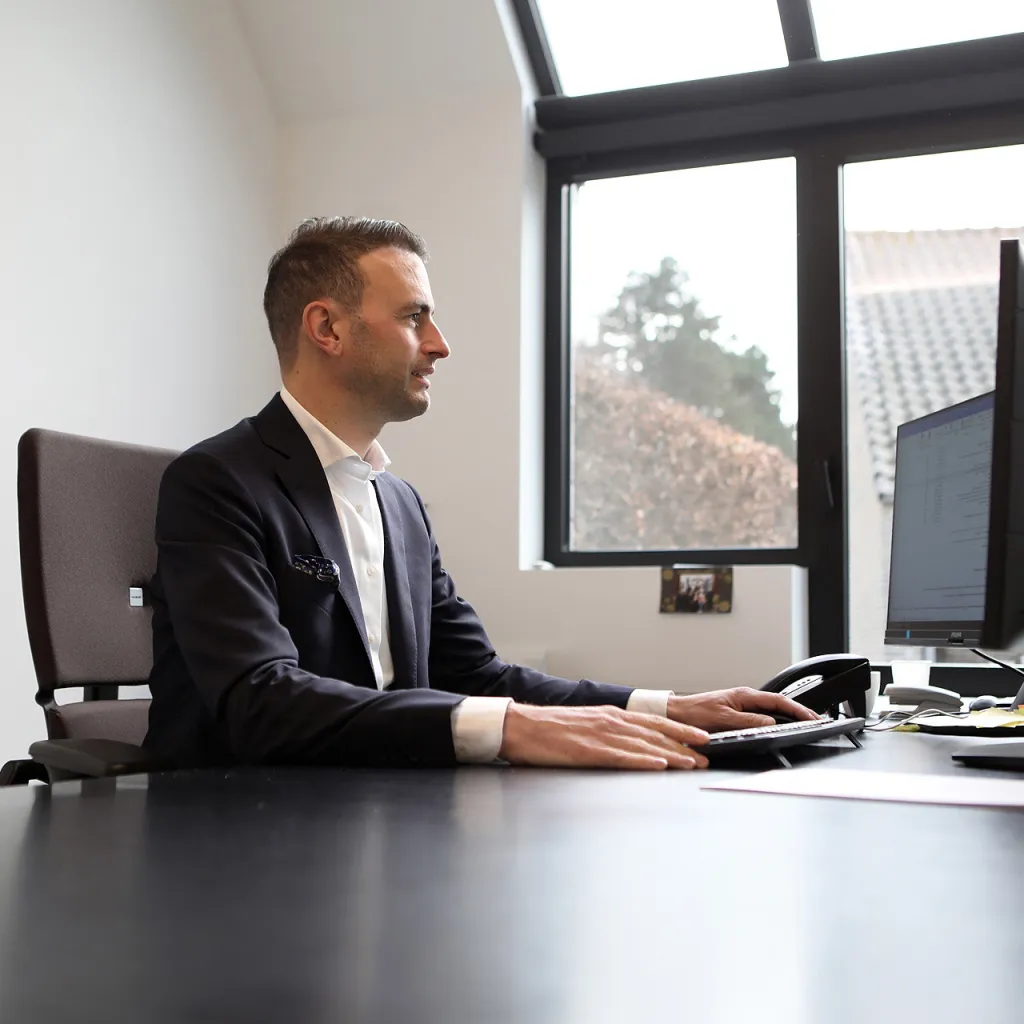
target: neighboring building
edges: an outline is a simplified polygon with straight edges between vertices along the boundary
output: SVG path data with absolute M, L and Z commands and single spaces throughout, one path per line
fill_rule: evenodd
M 993 389 L 994 381 L 999 252 L 999 239 L 1024 236 L 1024 227 L 900 232 L 848 232 L 846 238 L 846 329 L 848 400 L 848 501 L 850 517 L 851 649 L 873 658 L 892 657 L 896 650 L 884 647 L 896 429 L 899 424 Z

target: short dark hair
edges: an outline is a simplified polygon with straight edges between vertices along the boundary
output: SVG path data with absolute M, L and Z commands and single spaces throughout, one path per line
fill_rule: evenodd
M 351 312 L 360 308 L 365 281 L 358 265 L 359 258 L 378 249 L 392 247 L 415 254 L 426 263 L 427 253 L 423 240 L 402 223 L 383 219 L 348 217 L 318 217 L 305 219 L 292 232 L 286 244 L 270 260 L 264 295 L 264 308 L 270 332 L 282 366 L 290 365 L 297 352 L 297 341 L 302 312 L 308 303 L 325 296 L 333 298 Z

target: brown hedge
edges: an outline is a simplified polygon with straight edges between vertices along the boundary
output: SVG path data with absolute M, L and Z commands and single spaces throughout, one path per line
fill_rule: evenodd
M 579 550 L 766 547 L 795 547 L 797 540 L 796 513 L 797 465 L 775 447 L 753 439 L 610 368 L 583 358 L 575 359 L 574 445 L 572 547 Z

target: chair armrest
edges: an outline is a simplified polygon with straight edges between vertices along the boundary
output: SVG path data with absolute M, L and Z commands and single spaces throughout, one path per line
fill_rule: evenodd
M 97 778 L 153 771 L 168 767 L 140 746 L 119 741 L 92 738 L 84 739 L 41 740 L 32 744 L 29 749 L 31 758 L 46 767 L 54 781 L 54 770 L 62 777 L 88 777 Z
M 31 781 L 38 781 L 45 782 L 49 781 L 45 766 L 31 759 L 19 759 L 6 762 L 0 770 L 0 787 L 20 785 L 26 785 Z

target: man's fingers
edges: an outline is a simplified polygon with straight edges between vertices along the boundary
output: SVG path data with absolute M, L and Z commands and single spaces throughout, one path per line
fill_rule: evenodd
M 623 719 L 632 725 L 645 729 L 657 731 L 671 738 L 680 744 L 698 746 L 707 743 L 710 735 L 704 730 L 699 728 L 674 721 L 666 717 L 641 713 L 627 713 Z
M 616 756 L 610 767 L 631 770 L 663 771 L 668 769 L 669 763 L 667 758 L 652 755 L 623 751 L 616 751 Z
M 680 770 L 688 770 L 707 767 L 707 759 L 695 751 L 685 747 L 675 748 L 653 744 L 647 744 L 646 748 L 655 756 L 663 757 L 666 761 L 669 768 Z M 640 750 L 646 749 L 640 746 Z
M 668 759 L 658 754 L 641 752 L 609 747 L 602 754 L 595 758 L 595 767 L 612 768 L 631 770 L 662 771 L 669 767 Z
M 742 704 L 745 709 L 768 712 L 777 711 L 802 720 L 814 720 L 820 717 L 816 713 L 807 707 L 779 694 L 750 688 L 741 688 Z
M 669 767 L 686 770 L 696 767 L 707 767 L 707 758 L 660 731 L 642 729 L 634 733 L 615 737 L 614 744 L 634 752 L 647 753 L 667 759 Z
M 688 769 L 707 766 L 707 759 L 691 747 L 707 742 L 708 733 L 657 716 L 629 713 L 616 708 L 581 708 L 539 707 L 512 703 L 506 711 L 500 756 L 511 763 L 566 767 L 615 768 L 642 770 Z
M 734 716 L 731 716 L 727 726 L 722 729 L 739 729 L 754 728 L 775 725 L 775 719 L 767 715 L 752 713 L 737 712 Z
M 727 707 L 722 707 L 719 712 L 715 728 L 715 732 L 762 727 L 776 724 L 771 716 L 753 712 L 746 712 Z

